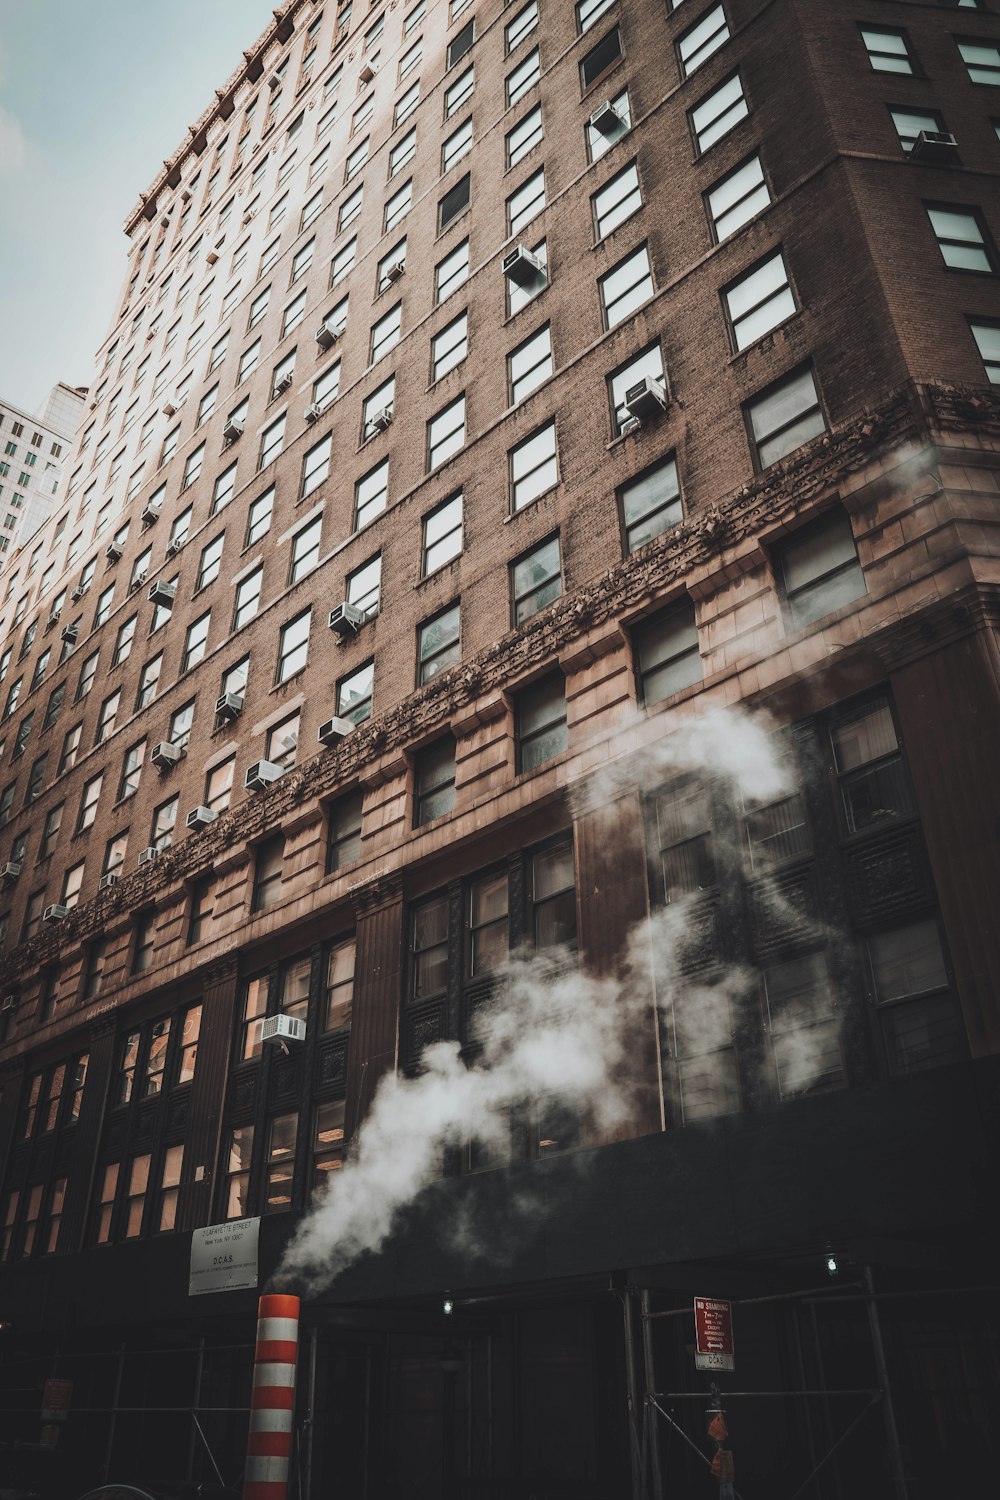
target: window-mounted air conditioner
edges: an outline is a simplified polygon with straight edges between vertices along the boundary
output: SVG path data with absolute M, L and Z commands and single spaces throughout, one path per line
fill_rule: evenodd
M 342 322 L 334 324 L 325 319 L 316 332 L 316 341 L 323 349 L 329 349 L 342 335 L 346 325 Z
M 275 1041 L 282 1043 L 292 1040 L 297 1041 L 304 1041 L 306 1034 L 306 1022 L 297 1018 L 279 1014 L 267 1018 L 263 1023 L 261 1030 L 261 1042 Z
M 365 612 L 347 601 L 342 601 L 329 613 L 329 628 L 342 639 L 349 639 L 357 632 L 366 619 Z
M 182 748 L 169 742 L 161 742 L 156 745 L 151 754 L 151 762 L 160 770 L 167 770 L 174 766 L 182 757 L 184 753 Z
M 525 248 L 519 245 L 504 258 L 502 265 L 503 276 L 521 286 L 534 284 L 540 277 L 544 276 L 544 266 L 540 259 Z
M 17 995 L 13 993 L 6 993 L 0 999 L 0 1013 L 13 1011 L 16 1007 L 17 1003 Z
M 205 257 L 207 265 L 211 266 L 215 265 L 219 259 L 219 253 L 213 249 L 207 252 Z
M 53 904 L 46 907 L 43 912 L 43 920 L 47 923 L 55 923 L 64 920 L 70 910 L 66 906 L 59 904 Z
M 591 127 L 606 136 L 611 136 L 624 122 L 618 111 L 610 101 L 606 99 L 599 106 L 590 116 L 589 122 Z
M 138 856 L 137 862 L 140 866 L 158 858 L 159 851 L 156 846 L 150 846 L 140 852 Z
M 317 740 L 321 743 L 327 745 L 333 744 L 338 742 L 352 731 L 355 726 L 352 721 L 338 717 L 333 717 L 319 725 Z
M 294 378 L 291 373 L 286 373 L 275 383 L 274 394 L 278 395 L 291 388 Z
M 274 763 L 263 760 L 251 765 L 246 772 L 245 785 L 247 790 L 256 791 L 262 790 L 282 776 L 284 772 L 284 768 Z
M 184 544 L 184 538 L 173 538 L 168 543 L 165 550 L 167 556 L 173 557 L 179 553 Z
M 311 425 L 318 421 L 322 414 L 322 407 L 318 404 L 313 404 L 306 408 L 304 415 L 305 422 Z
M 406 264 L 405 257 L 388 267 L 385 273 L 384 280 L 385 284 L 392 284 L 396 282 L 405 274 Z
M 72 643 L 76 641 L 79 630 L 79 625 L 75 623 L 71 623 L 64 626 L 60 633 L 60 637 L 63 642 Z
M 236 718 L 243 712 L 243 697 L 235 693 L 224 693 L 217 700 L 215 706 L 216 715 L 225 721 L 230 721 Z
M 110 888 L 117 884 L 119 880 L 119 876 L 114 873 L 107 873 L 100 878 L 98 885 L 98 890 L 105 890 Z
M 80 584 L 72 591 L 71 598 L 74 602 L 78 602 L 82 600 L 88 591 L 89 584 Z
M 159 605 L 171 605 L 176 595 L 177 584 L 158 579 L 150 586 L 147 596 L 150 602 Z
M 145 527 L 153 524 L 159 519 L 160 513 L 160 506 L 149 503 L 142 510 L 140 520 Z
M 58 622 L 62 611 L 58 609 L 52 609 L 48 617 L 47 626 L 51 628 L 55 626 Z
M 928 131 L 920 131 L 917 135 L 910 153 L 911 159 L 933 164 L 945 165 L 958 161 L 958 144 L 956 138 L 950 132 Z
M 366 62 L 362 66 L 358 73 L 359 81 L 366 84 L 372 82 L 376 75 L 376 69 L 370 62 Z
M 145 583 L 147 571 L 143 570 L 132 579 L 129 585 L 129 593 L 132 593 L 139 589 Z
M 7 861 L 0 869 L 0 884 L 7 886 L 12 885 L 17 879 L 21 872 L 21 863 L 16 861 Z
M 661 380 L 647 376 L 632 386 L 626 389 L 623 403 L 629 416 L 640 423 L 667 407 L 667 399 Z
M 223 438 L 228 443 L 232 443 L 239 439 L 243 434 L 245 427 L 245 422 L 238 420 L 228 420 L 223 427 Z
M 369 434 L 377 433 L 386 431 L 392 422 L 393 414 L 392 404 L 378 410 L 372 415 L 367 424 Z
M 122 553 L 122 549 L 113 543 L 109 543 L 105 551 L 105 555 L 109 563 L 115 563 L 120 560 Z
M 215 821 L 218 815 L 216 811 L 200 805 L 188 812 L 185 820 L 187 828 L 198 831 L 205 828 Z
M 170 417 L 176 414 L 180 404 L 175 397 L 169 397 L 164 403 L 161 409 L 163 415 Z

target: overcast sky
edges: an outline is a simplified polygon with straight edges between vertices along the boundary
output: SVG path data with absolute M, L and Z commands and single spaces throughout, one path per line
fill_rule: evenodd
M 126 267 L 125 216 L 240 60 L 268 23 L 280 0 L 0 0 L 0 395 L 31 412 L 42 407 L 54 382 L 90 384 L 95 351 L 107 332 Z

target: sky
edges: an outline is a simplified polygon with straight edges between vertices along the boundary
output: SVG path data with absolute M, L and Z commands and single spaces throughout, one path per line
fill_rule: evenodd
M 85 386 L 92 380 L 95 352 L 108 331 L 125 274 L 127 245 L 123 220 L 240 60 L 269 22 L 280 0 L 0 0 L 0 395 L 29 412 L 40 411 L 56 381 Z

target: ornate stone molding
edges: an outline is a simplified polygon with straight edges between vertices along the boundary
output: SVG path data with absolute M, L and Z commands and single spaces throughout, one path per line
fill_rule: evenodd
M 381 907 L 390 905 L 401 900 L 403 883 L 401 873 L 393 872 L 382 876 L 350 893 L 351 901 L 357 916 L 366 915 Z

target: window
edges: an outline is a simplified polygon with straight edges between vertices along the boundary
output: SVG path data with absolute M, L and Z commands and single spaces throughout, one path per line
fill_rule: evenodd
M 286 414 L 282 413 L 262 434 L 258 464 L 258 472 L 268 466 L 282 451 L 286 422 Z
M 121 689 L 117 691 L 105 699 L 102 704 L 98 720 L 95 744 L 101 744 L 114 730 L 116 717 L 121 695 Z
M 516 512 L 556 485 L 558 478 L 556 432 L 555 422 L 551 422 L 509 451 L 510 468 L 511 508 Z
M 230 804 L 235 768 L 235 757 L 231 756 L 220 764 L 211 769 L 206 775 L 204 799 L 204 805 L 217 814 L 226 810 Z
M 262 341 L 258 340 L 246 349 L 241 357 L 238 368 L 236 384 L 241 384 L 255 369 L 258 362 Z
M 19 725 L 12 753 L 12 759 L 22 755 L 30 737 L 34 717 L 33 713 L 28 713 Z
M 317 218 L 322 210 L 323 198 L 323 191 L 321 187 L 304 205 L 302 209 L 299 227 L 300 233 L 306 230 Z M 347 181 L 362 167 L 367 155 L 367 140 L 349 156 L 347 166 Z
M 111 874 L 119 875 L 123 866 L 128 838 L 128 829 L 111 837 L 106 846 L 102 871 L 102 875 Z
M 420 91 L 419 81 L 417 81 L 396 101 L 393 120 L 393 129 L 397 128 L 401 125 L 413 114 L 419 103 Z
M 301 670 L 307 663 L 311 610 L 307 610 L 288 623 L 281 629 L 276 682 L 284 682 Z
M 392 349 L 398 343 L 400 336 L 402 304 L 398 303 L 372 327 L 370 338 L 370 364 L 374 364 Z
M 560 550 L 558 537 L 554 537 L 534 548 L 511 566 L 512 623 L 516 626 L 524 623 L 562 593 Z
M 706 194 L 706 204 L 709 220 L 717 240 L 722 240 L 734 233 L 772 201 L 759 156 L 755 156 L 727 176 Z
M 463 495 L 458 493 L 430 512 L 423 520 L 422 576 L 427 576 L 460 554 L 462 546 Z
M 506 78 L 505 83 L 507 108 L 511 106 L 526 94 L 540 78 L 540 57 L 539 50 L 536 46 Z
M 291 1209 L 293 1200 L 294 1164 L 298 1119 L 296 1113 L 271 1119 L 269 1127 L 268 1151 L 265 1163 L 265 1192 L 264 1213 L 284 1212 Z
M 849 517 L 837 508 L 812 525 L 804 527 L 785 540 L 778 550 L 785 598 L 793 626 L 799 628 L 866 594 L 866 584 L 859 561 Z
M 355 531 L 359 530 L 376 516 L 385 510 L 387 502 L 388 478 L 388 459 L 360 479 L 355 486 Z
M 414 158 L 416 150 L 416 131 L 415 126 L 403 137 L 396 144 L 392 149 L 389 156 L 389 166 L 388 175 L 390 179 L 406 166 Z
M 280 835 L 256 846 L 252 906 L 252 911 L 257 912 L 265 909 L 281 898 L 284 849 L 284 837 Z
M 968 1050 L 959 1013 L 952 996 L 937 923 L 930 919 L 872 936 L 867 944 L 873 994 L 878 1010 L 890 1071 L 897 1075 L 949 1064 L 967 1057 Z
M 836 995 L 826 954 L 817 953 L 768 966 L 762 971 L 767 1020 L 779 1094 L 782 1099 L 805 1093 L 816 1093 L 843 1086 L 845 1081 L 840 1042 L 840 1023 L 835 1019 Z
M 274 400 L 290 385 L 293 377 L 296 353 L 294 348 L 290 353 L 283 358 L 272 370 L 269 395 L 269 400 Z
M 565 680 L 561 672 L 554 672 L 518 692 L 515 699 L 517 750 L 517 768 L 519 773 L 531 771 L 546 761 L 564 752 L 568 744 L 567 716 L 565 692 Z
M 254 1128 L 251 1124 L 233 1129 L 229 1134 L 224 1183 L 224 1219 L 236 1219 L 246 1217 L 249 1211 L 250 1167 L 252 1156 Z
M 146 749 L 146 741 L 143 740 L 129 748 L 125 753 L 118 790 L 118 800 L 122 801 L 136 793 L 139 786 Z
M 975 40 L 956 40 L 958 50 L 967 68 L 970 80 L 976 83 L 992 85 L 1000 85 L 1000 46 L 990 44 L 981 39 Z
M 433 470 L 461 449 L 465 441 L 465 398 L 463 394 L 428 422 L 428 471 Z
M 460 610 L 457 602 L 420 626 L 418 630 L 418 685 L 423 685 L 430 681 L 440 672 L 460 660 Z
M 411 965 L 413 998 L 421 999 L 445 992 L 448 976 L 448 912 L 447 897 L 437 897 L 416 907 L 413 912 Z
M 259 565 L 237 583 L 235 591 L 232 631 L 237 631 L 257 615 L 262 590 L 263 566 Z
M 270 730 L 267 741 L 265 758 L 272 763 L 278 765 L 286 770 L 293 768 L 296 762 L 300 730 L 300 714 L 298 711 Z
M 614 68 L 621 59 L 622 52 L 619 28 L 616 26 L 593 48 L 585 55 L 579 65 L 581 88 L 585 92 Z
M 464 312 L 438 332 L 432 340 L 432 381 L 436 382 L 452 369 L 456 367 L 466 358 L 468 351 L 468 314 Z
M 415 759 L 414 782 L 414 826 L 419 827 L 451 812 L 455 805 L 456 752 L 454 737 L 448 735 L 418 753 Z
M 412 179 L 410 179 L 386 202 L 384 211 L 383 232 L 389 232 L 406 216 L 410 209 L 412 200 Z
M 890 108 L 890 114 L 904 153 L 910 153 L 920 132 L 940 132 L 944 130 L 943 118 L 935 112 L 922 112 Z
M 418 38 L 403 55 L 399 62 L 397 82 L 401 82 L 420 64 L 422 57 L 422 39 Z
M 339 717 L 345 718 L 357 725 L 368 719 L 372 711 L 373 663 L 368 662 L 341 680 L 338 685 L 337 700 L 337 713 Z
M 181 666 L 181 671 L 187 671 L 201 660 L 206 653 L 211 614 L 209 610 L 189 626 L 186 633 Z
M 211 584 L 219 575 L 225 536 L 224 532 L 206 545 L 202 550 L 200 559 L 196 587 L 197 591 Z
M 624 486 L 621 492 L 622 511 L 625 534 L 625 549 L 629 554 L 677 524 L 682 516 L 676 459 L 671 457 Z
M 873 70 L 882 72 L 911 75 L 916 71 L 907 35 L 904 31 L 861 26 L 861 35 Z
M 718 4 L 678 39 L 677 48 L 682 76 L 687 78 L 712 55 L 723 46 L 730 36 L 729 29 L 723 5 Z
M 310 268 L 312 263 L 315 249 L 315 238 L 298 250 L 292 260 L 290 278 L 290 284 L 294 285 Z
M 228 348 L 229 337 L 230 337 L 228 330 L 216 343 L 212 348 L 209 366 L 208 373 L 212 373 L 220 366 L 224 359 Z
M 467 280 L 469 269 L 469 241 L 466 239 L 446 256 L 437 266 L 435 271 L 436 301 L 440 304 Z
M 396 267 L 405 269 L 406 251 L 407 243 L 405 237 L 393 247 L 379 262 L 377 276 L 377 290 L 379 294 L 383 292 L 398 279 L 396 273 Z
M 168 582 L 168 586 L 172 590 L 171 599 L 167 602 L 157 602 L 154 608 L 153 616 L 150 627 L 150 635 L 162 627 L 171 618 L 172 610 L 172 603 L 179 581 L 179 575 L 174 575 Z
M 288 204 L 288 194 L 286 193 L 272 205 L 268 219 L 268 231 L 277 227 L 282 223 L 286 213 Z
M 195 885 L 192 892 L 187 944 L 192 945 L 199 942 L 211 932 L 214 906 L 214 883 L 210 876 Z M 183 1077 L 178 1081 L 186 1081 Z
M 604 13 L 614 4 L 616 0 L 578 0 L 576 7 L 576 19 L 578 31 L 582 34 L 589 30 Z
M 423 18 L 425 13 L 425 0 L 421 0 L 407 15 L 404 19 L 403 26 L 403 36 L 408 35 Z
M 163 1154 L 161 1166 L 159 1189 L 159 1217 L 157 1225 L 157 1232 L 167 1232 L 174 1229 L 176 1221 L 176 1214 L 184 1150 L 184 1146 L 181 1144 L 168 1147 Z
M 270 295 L 270 287 L 267 287 L 251 302 L 247 326 L 248 332 L 260 323 L 266 314 Z M 240 366 L 241 374 L 239 378 L 243 378 L 243 360 Z
M 289 574 L 289 584 L 296 583 L 318 565 L 320 554 L 322 516 L 318 516 L 307 526 L 296 534 L 292 541 Z
M 95 612 L 93 628 L 97 629 L 106 622 L 110 615 L 115 586 L 113 582 L 99 595 Z
M 173 712 L 170 719 L 168 735 L 168 740 L 171 745 L 183 750 L 187 749 L 194 720 L 196 703 L 195 699 L 191 699 Z
M 333 873 L 360 858 L 363 805 L 363 791 L 357 790 L 337 799 L 330 807 L 329 824 L 329 840 L 327 860 L 327 873 Z M 329 1005 L 327 1027 L 344 1022 L 329 1022 Z M 350 972 L 353 977 L 353 961 Z
M 158 852 L 162 852 L 172 844 L 179 803 L 179 793 L 175 795 L 157 807 L 154 811 L 151 827 L 150 843 Z
M 380 595 L 381 563 L 381 553 L 347 575 L 347 601 L 363 612 L 367 619 L 378 612 Z
M 997 271 L 997 258 L 995 250 L 977 211 L 973 209 L 960 210 L 952 207 L 926 207 L 945 264 L 951 268 L 991 273 Z
M 56 687 L 50 695 L 47 705 L 42 726 L 43 731 L 49 728 L 57 721 L 65 695 L 67 683 L 63 682 Z
M 44 754 L 38 757 L 32 765 L 25 796 L 25 806 L 29 806 L 39 797 L 44 779 L 48 756 Z
M 395 376 L 390 376 L 388 380 L 378 387 L 364 400 L 362 410 L 362 425 L 361 439 L 364 443 L 387 426 L 386 418 L 391 419 L 393 411 Z
M 803 444 L 827 429 L 812 370 L 806 367 L 783 378 L 746 404 L 745 410 L 753 448 L 758 468 L 763 469 L 790 453 Z
M 970 327 L 984 365 L 987 379 L 994 383 L 1000 384 L 1000 323 L 991 322 L 984 320 L 970 320 Z
M 156 916 L 155 909 L 139 913 L 135 921 L 132 967 L 133 974 L 145 972 L 152 967 L 156 933 Z M 169 1036 L 169 1021 L 157 1023 L 154 1027 L 149 1049 L 145 1090 L 147 1095 L 158 1094 L 162 1089 L 167 1043 Z
M 314 383 L 312 389 L 312 403 L 322 410 L 329 406 L 339 393 L 339 387 L 341 366 L 339 361 L 327 369 Z
M 641 701 L 649 707 L 701 680 L 703 673 L 693 605 L 686 600 L 636 628 L 633 634 L 637 682 Z
M 97 807 L 101 791 L 104 773 L 100 773 L 85 783 L 83 790 L 77 819 L 76 832 L 80 832 L 91 826 L 95 820 Z
M 471 116 L 444 142 L 442 149 L 442 175 L 447 174 L 456 163 L 470 151 L 473 140 L 473 126 Z
M 614 328 L 653 296 L 654 286 L 647 248 L 644 244 L 598 281 L 606 325 L 608 329 Z
M 539 105 L 532 110 L 514 127 L 505 136 L 507 166 L 511 168 L 519 163 L 542 139 L 543 135 L 541 106 Z M 471 144 L 471 121 L 469 131 L 469 139 Z
M 361 210 L 363 197 L 363 184 L 342 201 L 338 212 L 337 233 L 341 232 L 353 222 L 359 215 Z
M 796 307 L 782 253 L 778 252 L 743 276 L 723 293 L 733 347 L 737 352 L 745 349 L 793 314 Z
M 633 162 L 609 181 L 592 199 L 593 214 L 597 239 L 603 239 L 643 205 L 637 167 Z
M 447 68 L 451 67 L 471 49 L 475 39 L 475 19 L 468 22 L 452 39 L 448 44 L 447 51 Z
M 524 7 L 505 27 L 505 51 L 509 54 L 529 35 L 535 30 L 538 24 L 538 0 L 530 0 L 529 4 Z M 614 0 L 606 0 L 607 4 L 614 3 Z
M 515 193 L 508 198 L 506 204 L 508 228 L 508 234 L 513 235 L 518 233 L 522 227 L 538 214 L 545 205 L 545 184 L 544 167 L 530 177 Z
M 470 66 L 445 92 L 445 119 L 451 118 L 471 97 L 474 90 L 474 67 Z M 397 125 L 401 121 L 397 117 Z M 414 108 L 417 102 L 415 98 Z
M 298 326 L 304 319 L 308 292 L 303 290 L 284 310 L 281 332 L 281 338 L 285 337 Z
M 471 194 L 471 176 L 467 173 L 443 195 L 438 204 L 438 228 L 441 232 L 469 206 Z
M 82 725 L 78 724 L 67 731 L 64 737 L 57 774 L 61 775 L 75 765 L 82 734 Z
M 508 355 L 508 378 L 511 405 L 515 405 L 546 380 L 553 372 L 553 361 L 551 343 L 550 326 L 546 324 Z
M 234 463 L 217 477 L 213 489 L 211 515 L 216 516 L 232 499 L 235 492 L 237 465 Z

